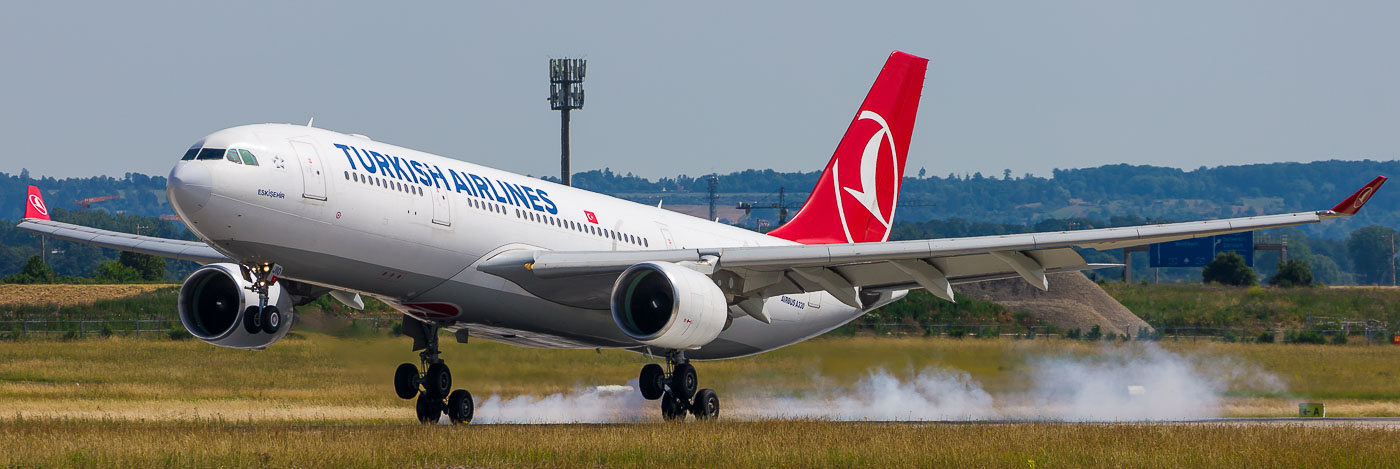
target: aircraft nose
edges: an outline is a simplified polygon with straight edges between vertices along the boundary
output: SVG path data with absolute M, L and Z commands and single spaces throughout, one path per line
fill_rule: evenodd
M 172 205 L 178 213 L 185 217 L 201 210 L 209 202 L 212 186 L 212 177 L 207 164 L 201 161 L 182 161 L 173 168 L 168 178 L 167 187 L 167 195 Z

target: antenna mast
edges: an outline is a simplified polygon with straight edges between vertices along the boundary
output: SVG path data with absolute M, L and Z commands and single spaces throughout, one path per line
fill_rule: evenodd
M 584 102 L 584 92 L 582 84 L 586 73 L 586 60 L 562 58 L 549 60 L 550 80 L 550 94 L 549 99 L 552 110 L 561 111 L 561 184 L 570 185 L 570 148 L 569 139 L 570 111 L 576 109 L 582 109 Z

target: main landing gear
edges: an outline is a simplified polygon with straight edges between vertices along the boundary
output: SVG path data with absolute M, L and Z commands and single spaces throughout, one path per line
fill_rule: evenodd
M 269 305 L 269 290 L 277 281 L 282 271 L 281 265 L 265 263 L 259 265 L 243 266 L 244 274 L 254 283 L 246 288 L 258 294 L 259 304 L 248 306 L 243 315 L 243 324 L 245 331 L 251 334 L 262 332 L 269 334 L 275 334 L 280 330 L 283 319 L 281 312 L 275 305 Z
M 708 389 L 698 389 L 698 378 L 695 369 L 684 356 L 683 352 L 673 351 L 666 355 L 668 371 L 658 364 L 647 364 L 642 368 L 639 379 L 639 389 L 644 398 L 650 400 L 660 400 L 662 415 L 666 421 L 684 420 L 687 413 L 692 414 L 699 420 L 709 420 L 717 418 L 719 414 L 719 400 L 715 391 Z
M 415 351 L 420 340 L 424 342 L 420 358 L 420 362 L 425 371 L 420 374 L 419 368 L 410 363 L 403 363 L 397 367 L 394 378 L 394 386 L 398 397 L 407 400 L 416 398 L 416 410 L 418 420 L 423 423 L 437 423 L 444 412 L 452 423 L 471 423 L 474 411 L 474 404 L 471 394 L 464 389 L 451 390 L 452 378 L 449 368 L 440 357 L 437 334 L 438 326 L 405 317 L 404 321 L 405 333 L 415 338 Z M 416 329 L 410 330 L 410 325 L 416 323 Z

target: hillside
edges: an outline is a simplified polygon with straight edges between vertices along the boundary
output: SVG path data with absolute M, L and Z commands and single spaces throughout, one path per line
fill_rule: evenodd
M 1206 167 L 1188 171 L 1164 167 L 1117 165 L 1055 171 L 1052 177 L 959 175 L 931 176 L 921 168 L 907 171 L 892 240 L 1078 229 L 1309 210 L 1330 207 L 1375 174 L 1400 175 L 1400 161 L 1333 161 Z M 179 222 L 156 218 L 172 214 L 164 194 L 165 178 L 130 173 L 123 176 L 58 179 L 0 173 L 0 266 L 0 276 L 15 272 L 28 256 L 38 253 L 36 237 L 13 231 L 13 221 L 21 217 L 27 185 L 40 186 L 56 219 L 121 231 L 190 239 Z M 1354 218 L 1264 233 L 1275 238 L 1288 237 L 1290 255 L 1310 262 L 1319 282 L 1330 284 L 1375 283 L 1380 274 L 1357 268 L 1344 240 L 1356 229 L 1373 224 L 1400 228 L 1400 188 L 1387 188 Z M 819 173 L 781 173 L 770 170 L 750 170 L 718 176 L 717 216 L 720 221 L 753 228 L 757 222 L 776 227 L 778 215 L 775 209 L 736 210 L 738 202 L 776 206 L 779 188 L 794 189 L 786 192 L 785 205 L 794 209 L 800 206 Z M 579 173 L 575 179 L 577 186 L 701 217 L 708 217 L 707 179 L 683 175 L 652 180 L 605 170 Z M 61 275 L 87 276 L 99 263 L 116 257 L 116 252 L 54 241 L 49 265 Z M 1148 270 L 1144 257 L 1134 264 L 1134 278 L 1156 276 L 1170 282 L 1199 281 L 1199 269 Z M 1271 274 L 1278 257 L 1272 253 L 1260 253 L 1255 267 L 1263 277 Z M 1085 253 L 1094 262 L 1121 262 L 1121 252 Z M 171 264 L 168 279 L 177 281 L 191 266 Z M 79 210 L 80 199 L 120 196 L 90 204 L 89 210 Z M 1095 274 L 1114 279 L 1121 277 L 1120 269 L 1106 269 Z
M 1051 177 L 1013 176 L 1013 170 L 994 176 L 949 174 L 945 176 L 930 175 L 922 168 L 910 168 L 903 183 L 898 220 L 904 222 L 956 218 L 999 223 L 1033 224 L 1046 219 L 1092 218 L 1101 219 L 1130 215 L 1145 219 L 1182 220 L 1228 217 L 1330 207 L 1377 174 L 1400 175 L 1400 161 L 1328 161 L 1304 163 L 1274 163 L 1185 170 L 1153 166 L 1109 165 L 1092 168 L 1055 170 Z M 164 177 L 128 173 L 121 178 L 103 177 L 58 179 L 0 173 L 0 219 L 14 220 L 21 216 L 26 185 L 40 185 L 52 207 L 76 207 L 75 200 L 119 194 L 121 198 L 95 203 L 92 208 L 144 216 L 156 216 L 172 213 L 164 198 Z M 751 225 L 761 218 L 775 224 L 778 217 L 775 209 L 757 209 L 749 215 L 731 209 L 739 202 L 778 203 L 778 188 L 786 188 L 786 206 L 799 207 L 820 174 L 816 172 L 781 173 L 770 170 L 748 170 L 718 176 L 717 189 L 722 220 Z M 704 216 L 707 212 L 707 179 L 685 175 L 652 180 L 605 170 L 578 173 L 574 178 L 576 186 L 654 205 L 658 202 Z M 1337 239 L 1365 225 L 1400 226 L 1400 196 L 1386 196 L 1384 191 L 1356 218 L 1304 228 L 1309 236 Z

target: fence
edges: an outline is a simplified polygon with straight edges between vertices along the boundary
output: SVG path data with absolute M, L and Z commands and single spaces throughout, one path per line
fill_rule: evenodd
M 907 337 L 919 336 L 961 338 L 999 338 L 1033 340 L 1068 339 L 1097 341 L 1106 340 L 1141 340 L 1191 342 L 1203 341 L 1226 342 L 1271 342 L 1342 343 L 1352 340 L 1362 340 L 1374 344 L 1391 344 L 1394 332 L 1381 327 L 1261 328 L 1211 328 L 1189 327 L 1129 328 L 1126 335 L 1094 330 L 1067 329 L 1050 326 L 1020 326 L 989 324 L 853 323 L 836 330 L 835 334 L 866 334 Z M 0 340 L 24 338 L 53 338 L 76 339 L 116 335 L 127 336 L 165 336 L 184 330 L 178 319 L 145 319 L 81 320 L 51 319 L 0 320 Z M 380 334 L 393 329 L 401 320 L 393 317 L 350 318 L 344 323 L 350 328 Z
M 1396 333 L 1382 327 L 1284 328 L 1214 328 L 1192 327 L 1128 328 L 1125 334 L 1111 333 L 1093 329 L 1068 329 L 1051 326 L 1022 326 L 986 324 L 854 323 L 838 329 L 836 333 L 870 333 L 881 336 L 919 336 L 961 338 L 1008 338 L 1032 340 L 1040 339 L 1117 340 L 1192 342 L 1202 341 L 1223 342 L 1331 343 L 1345 343 L 1352 340 L 1363 340 L 1372 344 L 1391 344 Z
M 0 338 L 13 339 L 30 337 L 39 338 L 74 338 L 103 337 L 113 335 L 167 335 L 173 330 L 184 330 L 179 320 L 169 319 L 89 320 L 69 320 L 65 319 L 39 320 L 27 320 L 0 320 Z

